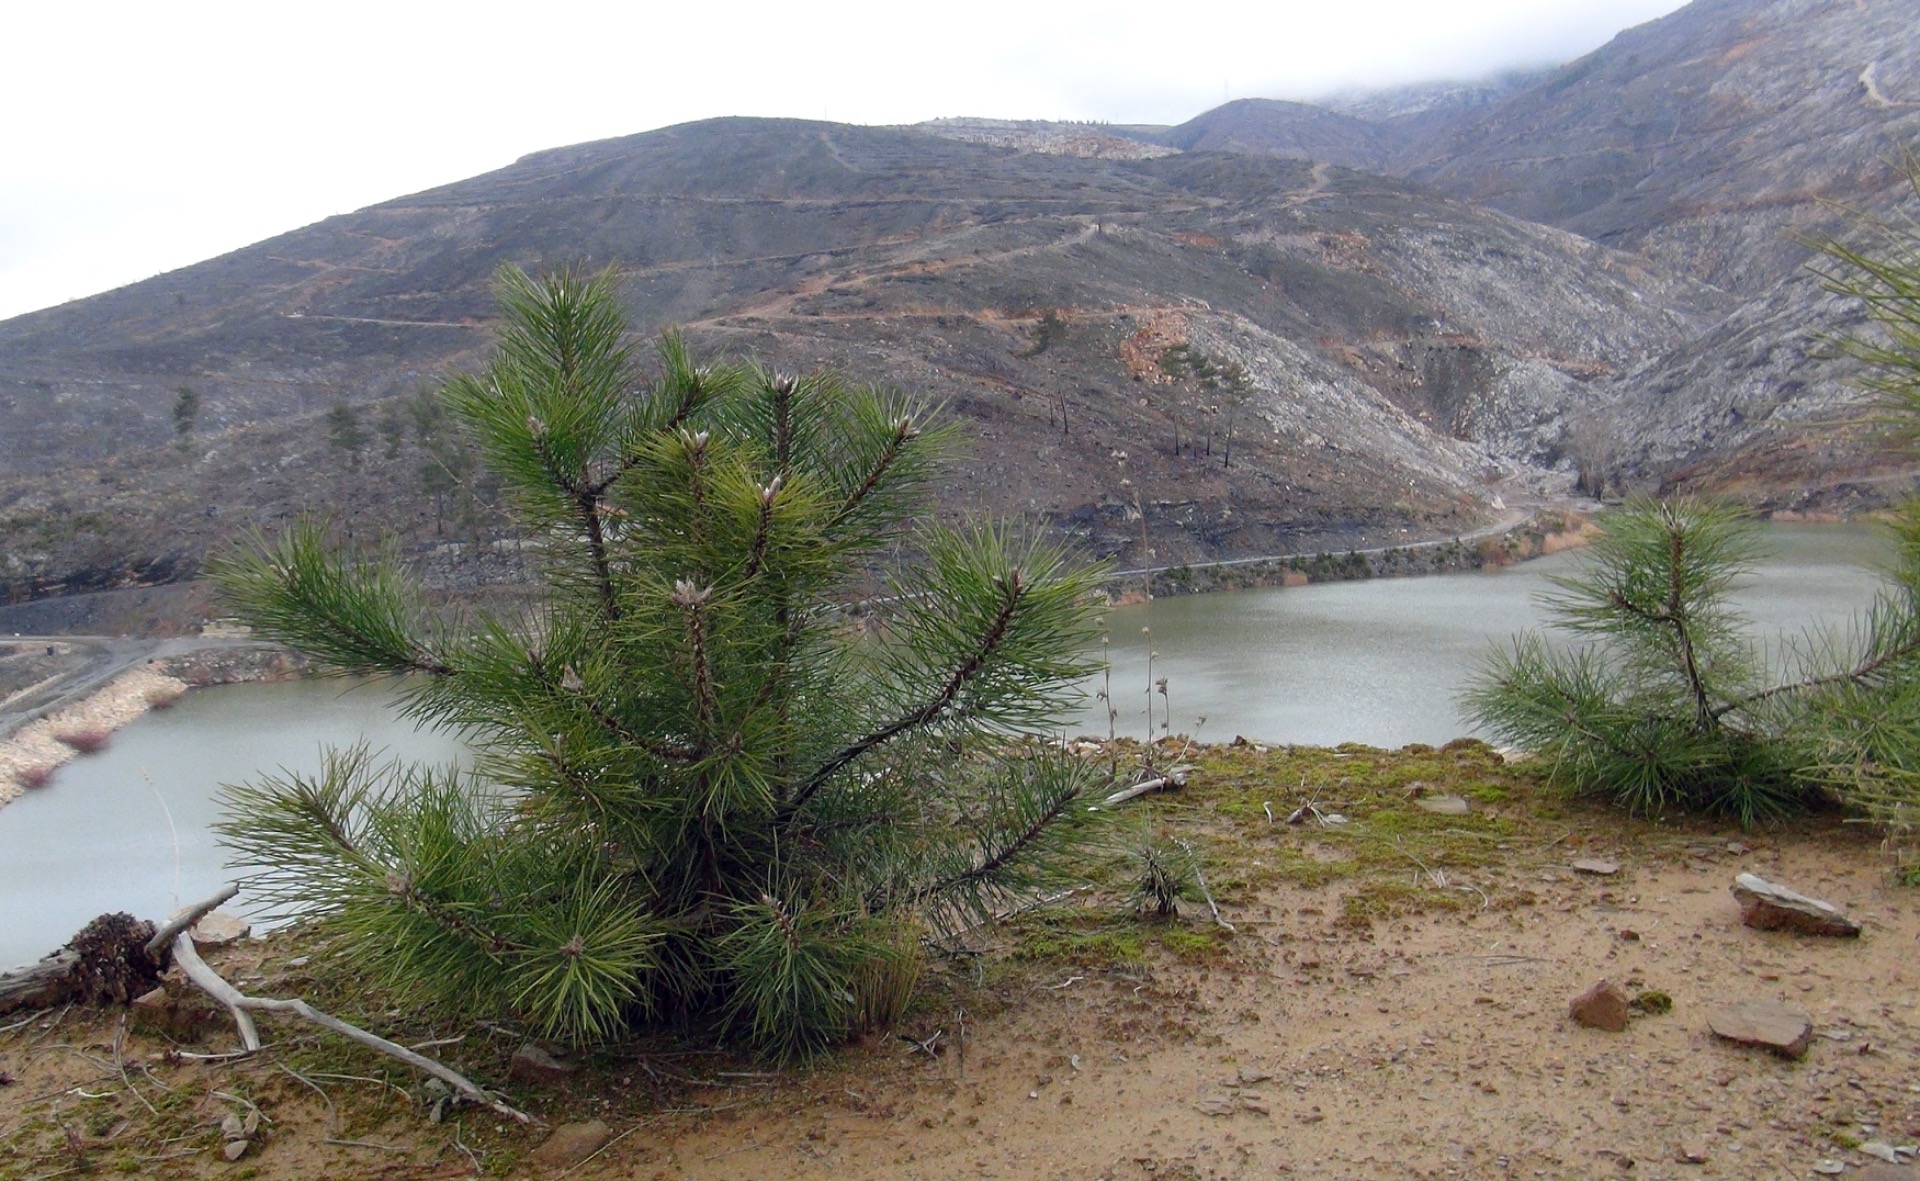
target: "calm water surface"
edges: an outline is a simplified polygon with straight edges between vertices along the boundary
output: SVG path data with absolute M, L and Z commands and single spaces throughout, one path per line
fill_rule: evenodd
M 421 732 L 396 713 L 391 685 L 347 686 L 340 681 L 304 681 L 267 685 L 222 686 L 190 692 L 171 710 L 147 714 L 116 733 L 106 750 L 64 764 L 48 787 L 29 792 L 0 810 L 0 970 L 28 962 L 61 946 L 81 925 L 100 913 L 123 910 L 154 921 L 215 892 L 233 876 L 209 828 L 219 812 L 215 799 L 219 784 L 244 782 L 283 768 L 317 772 L 323 744 L 347 745 L 361 738 L 396 755 L 442 763 L 458 756 L 459 743 L 431 732 Z M 232 905 L 244 912 L 244 895 Z
M 1300 588 L 1167 598 L 1109 612 L 1117 732 L 1138 737 L 1145 734 L 1149 652 L 1155 653 L 1151 680 L 1168 679 L 1168 700 L 1153 695 L 1156 734 L 1171 708 L 1172 730 L 1220 742 L 1237 736 L 1274 743 L 1330 744 L 1351 741 L 1390 747 L 1412 742 L 1442 743 L 1469 732 L 1454 697 L 1492 642 L 1545 622 L 1534 597 L 1580 560 L 1577 550 L 1503 569 L 1432 577 L 1321 584 Z M 1765 532 L 1770 555 L 1736 597 L 1763 637 L 1843 623 L 1871 602 L 1878 581 L 1872 572 L 1889 553 L 1884 533 L 1871 527 L 1774 525 Z M 1074 721 L 1074 731 L 1105 736 L 1103 704 L 1092 700 Z
M 1239 735 L 1266 742 L 1401 744 L 1445 741 L 1466 732 L 1453 696 L 1491 641 L 1541 621 L 1533 597 L 1578 554 L 1564 554 L 1500 571 L 1167 599 L 1111 612 L 1113 684 L 1121 733 L 1144 733 L 1148 650 L 1157 651 L 1152 676 L 1168 678 L 1173 729 L 1220 742 Z M 409 758 L 446 762 L 459 754 L 456 741 L 417 730 L 394 714 L 392 687 L 296 682 L 194 691 L 172 710 L 145 716 L 118 733 L 106 751 L 67 763 L 51 784 L 0 810 L 0 968 L 30 961 L 62 944 L 84 922 L 103 911 L 124 910 L 153 919 L 211 893 L 232 876 L 209 831 L 218 784 L 251 780 L 281 768 L 317 771 L 322 746 L 362 740 Z M 1767 531 L 1776 555 L 1741 589 L 1741 600 L 1764 634 L 1844 621 L 1870 601 L 1886 543 L 1868 528 L 1776 526 Z M 1105 716 L 1093 702 L 1071 727 L 1079 733 L 1105 734 Z M 1164 708 L 1154 696 L 1156 726 Z

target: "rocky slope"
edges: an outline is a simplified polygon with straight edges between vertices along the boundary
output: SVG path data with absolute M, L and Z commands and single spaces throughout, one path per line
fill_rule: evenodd
M 1907 0 L 1699 0 L 1558 70 L 1311 105 L 1246 100 L 1172 128 L 956 119 L 916 128 L 857 128 L 799 121 L 721 120 L 539 153 L 500 171 L 359 211 L 119 291 L 0 323 L 0 599 L 179 577 L 236 531 L 324 505 L 348 530 L 397 530 L 422 548 L 487 531 L 484 486 L 442 487 L 446 457 L 409 416 L 437 375 L 485 356 L 497 267 L 612 266 L 622 272 L 640 331 L 684 324 L 700 348 L 753 354 L 790 369 L 826 365 L 926 392 L 963 418 L 971 450 L 942 494 L 947 511 L 1031 512 L 1127 565 L 1351 544 L 1469 528 L 1505 490 L 1564 488 L 1576 467 L 1640 487 L 1736 487 L 1790 506 L 1867 503 L 1898 485 L 1899 469 L 1844 423 L 1860 401 L 1825 337 L 1857 327 L 1857 312 L 1802 270 L 1810 248 L 1789 235 L 1837 227 L 1830 201 L 1885 211 L 1899 192 L 1889 155 L 1920 136 L 1920 47 Z M 183 388 L 201 405 L 194 429 L 175 448 L 172 409 Z M 373 439 L 335 430 L 342 404 L 381 429 Z
M 1793 236 L 1833 226 L 1833 204 L 1882 210 L 1901 188 L 1896 162 L 1920 137 L 1920 23 L 1909 0 L 1698 0 L 1666 18 L 1625 31 L 1609 44 L 1498 103 L 1465 113 L 1446 135 L 1409 143 L 1392 168 L 1450 193 L 1658 259 L 1738 294 L 1757 297 L 1798 268 L 1806 254 Z
M 826 365 L 926 392 L 964 418 L 971 448 L 943 498 L 952 509 L 1034 513 L 1125 563 L 1240 555 L 1462 530 L 1481 520 L 1503 481 L 1538 484 L 1557 449 L 1566 409 L 1597 378 L 1657 356 L 1698 331 L 1713 294 L 1567 234 L 1445 200 L 1415 186 L 1320 165 L 1214 152 L 1121 161 L 1004 149 L 903 131 L 781 121 L 725 120 L 538 154 L 499 172 L 341 217 L 149 282 L 0 325 L 1 540 L 13 596 L 140 576 L 113 554 L 165 555 L 172 575 L 236 530 L 324 503 L 353 528 L 398 528 L 428 542 L 416 444 L 403 432 L 356 455 L 334 446 L 315 415 L 338 399 L 376 408 L 485 350 L 497 266 L 612 265 L 621 269 L 640 330 L 684 324 L 701 347 L 754 354 L 791 369 Z M 203 424 L 185 452 L 168 445 L 178 387 L 197 391 Z
M 1380 97 L 1350 97 L 1317 116 L 1296 104 L 1244 103 L 1199 117 L 1187 131 L 1217 122 L 1236 150 L 1293 156 L 1308 126 L 1328 158 L 1349 159 L 1633 253 L 1654 269 L 1686 273 L 1721 291 L 1725 320 L 1666 355 L 1594 388 L 1586 413 L 1619 480 L 1650 486 L 1739 486 L 1782 504 L 1824 500 L 1840 484 L 1852 485 L 1840 503 L 1872 501 L 1890 472 L 1863 433 L 1833 425 L 1859 415 L 1860 394 L 1830 341 L 1859 327 L 1855 308 L 1830 296 L 1806 269 L 1816 240 L 1851 232 L 1845 209 L 1886 216 L 1907 192 L 1898 163 L 1920 140 L 1920 25 L 1908 0 L 1698 0 L 1665 18 L 1625 31 L 1606 46 L 1557 70 L 1473 86 L 1416 88 Z

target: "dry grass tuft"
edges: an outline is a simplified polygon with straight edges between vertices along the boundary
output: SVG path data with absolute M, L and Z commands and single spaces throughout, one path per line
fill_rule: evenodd
M 107 746 L 111 737 L 111 731 L 103 727 L 83 727 L 58 732 L 53 736 L 55 740 L 82 754 L 88 754 L 98 752 Z

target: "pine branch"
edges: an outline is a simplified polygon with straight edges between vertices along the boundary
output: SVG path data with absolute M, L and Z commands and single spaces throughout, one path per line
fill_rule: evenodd
M 911 417 L 902 416 L 895 421 L 892 434 L 879 456 L 869 468 L 859 486 L 849 495 L 834 519 L 835 526 L 852 517 L 882 483 L 909 441 L 920 434 Z
M 922 726 L 940 716 L 997 652 L 1019 610 L 1027 590 L 1019 570 L 1013 570 L 1008 578 L 1000 580 L 1002 603 L 997 613 L 972 653 L 958 665 L 938 691 L 920 706 L 889 724 L 875 730 L 839 751 L 811 775 L 785 809 L 789 815 L 798 811 L 837 773 L 864 755 L 904 733 Z
M 1075 787 L 1050 800 L 1043 809 L 1031 815 L 1023 826 L 999 847 L 973 866 L 922 887 L 912 895 L 913 905 L 920 905 L 930 899 L 990 882 L 1021 859 L 1046 838 L 1083 793 Z
M 1864 660 L 1851 669 L 1839 672 L 1814 676 L 1770 687 L 1722 704 L 1714 712 L 1716 717 L 1748 708 L 1763 701 L 1785 695 L 1842 684 L 1862 685 L 1887 666 L 1920 652 L 1920 634 L 1892 649 Z

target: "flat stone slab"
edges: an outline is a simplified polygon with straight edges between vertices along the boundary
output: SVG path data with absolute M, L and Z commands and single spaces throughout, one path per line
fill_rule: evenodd
M 1731 891 L 1742 907 L 1744 925 L 1763 930 L 1784 930 L 1809 935 L 1843 937 L 1858 937 L 1862 929 L 1832 904 L 1803 895 L 1750 873 L 1740 873 Z
M 216 948 L 230 945 L 248 937 L 251 932 L 251 925 L 245 920 L 225 910 L 215 910 L 202 917 L 191 929 L 192 940 L 201 948 Z
M 1786 1058 L 1797 1059 L 1804 1057 L 1812 1040 L 1812 1026 L 1809 1016 L 1802 1011 L 1778 1002 L 1762 1000 L 1748 1002 L 1712 1009 L 1707 1018 L 1709 1028 L 1716 1036 L 1742 1044 L 1760 1047 Z
M 1572 862 L 1572 868 L 1579 873 L 1597 876 L 1612 876 L 1618 873 L 1621 867 L 1617 862 L 1596 858 L 1582 858 Z
M 1463 816 L 1470 813 L 1470 805 L 1465 798 L 1454 795 L 1433 795 L 1420 797 L 1415 802 L 1416 806 L 1431 813 L 1453 816 Z

